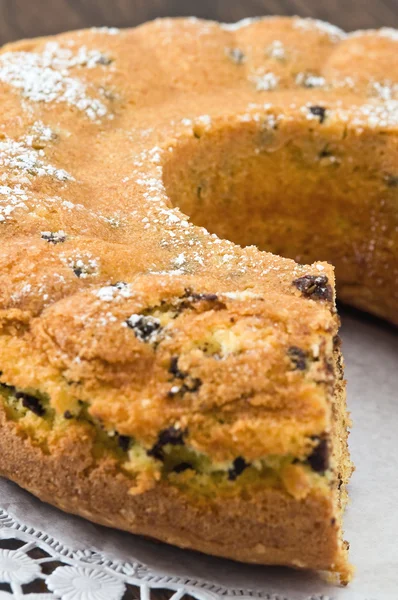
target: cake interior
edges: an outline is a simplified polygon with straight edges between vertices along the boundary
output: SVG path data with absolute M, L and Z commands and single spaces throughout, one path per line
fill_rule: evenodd
M 335 265 L 338 299 L 365 310 L 381 301 L 391 313 L 390 299 L 384 294 L 385 286 L 373 286 L 374 276 L 384 277 L 386 265 L 394 264 L 394 239 L 397 226 L 395 205 L 397 190 L 391 135 L 375 135 L 373 131 L 351 129 L 335 115 L 337 111 L 327 108 L 334 103 L 324 99 L 322 106 L 310 106 L 300 112 L 283 104 L 281 109 L 274 98 L 271 106 L 260 111 L 253 120 L 230 126 L 227 120 L 211 127 L 195 127 L 193 136 L 180 142 L 164 166 L 164 182 L 172 203 L 190 216 L 193 223 L 242 246 L 254 245 L 261 249 L 307 264 L 322 260 Z M 376 227 L 384 232 L 383 238 L 373 248 L 372 241 Z M 282 93 L 278 100 L 285 102 Z

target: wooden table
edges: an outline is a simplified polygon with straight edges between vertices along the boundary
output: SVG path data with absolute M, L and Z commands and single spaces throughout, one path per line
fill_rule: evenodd
M 347 30 L 385 26 L 398 27 L 398 0 L 312 0 L 0 0 L 0 44 L 20 38 L 54 34 L 66 30 L 105 25 L 120 27 L 133 26 L 154 18 L 164 16 L 195 16 L 225 21 L 235 21 L 245 17 L 270 14 L 279 14 L 309 16 L 329 21 Z M 171 594 L 161 590 L 152 596 L 154 600 L 165 600 Z M 125 599 L 139 598 L 136 590 L 130 589 Z M 44 588 L 38 587 L 29 591 L 44 592 Z M 1 581 L 0 589 L 4 589 Z
M 330 21 L 346 30 L 384 26 L 398 27 L 398 0 L 213 0 L 0 0 L 0 42 L 3 43 L 21 38 L 52 34 L 67 30 L 102 25 L 121 27 L 132 26 L 160 16 L 188 16 L 192 15 L 225 21 L 234 21 L 245 17 L 266 14 L 279 14 L 309 16 Z

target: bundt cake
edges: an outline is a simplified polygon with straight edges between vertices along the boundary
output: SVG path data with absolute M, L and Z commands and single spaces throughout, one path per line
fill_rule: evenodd
M 350 571 L 341 520 L 351 468 L 347 448 L 347 413 L 331 260 L 336 267 L 338 296 L 344 301 L 398 323 L 398 100 L 397 31 L 386 29 L 348 34 L 324 22 L 298 18 L 268 18 L 225 25 L 194 19 L 161 19 L 131 30 L 99 28 L 10 44 L 0 52 L 0 235 L 0 399 L 0 473 L 49 503 L 95 521 L 184 547 L 241 561 L 325 570 L 348 582 Z

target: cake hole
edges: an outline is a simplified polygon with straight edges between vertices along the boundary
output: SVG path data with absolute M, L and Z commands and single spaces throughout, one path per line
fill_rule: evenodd
M 369 274 L 383 275 L 386 264 L 392 264 L 392 240 L 396 238 L 397 219 L 394 210 L 393 188 L 387 188 L 383 177 L 384 155 L 388 141 L 388 135 L 366 141 L 366 134 L 353 136 L 337 126 L 329 127 L 327 118 L 324 123 L 312 120 L 280 122 L 267 116 L 260 122 L 243 122 L 233 126 L 223 125 L 205 129 L 200 137 L 184 138 L 164 164 L 164 183 L 171 202 L 189 216 L 192 223 L 244 247 L 251 245 L 306 264 L 321 260 L 334 263 L 340 292 L 344 288 L 351 304 L 359 286 L 367 287 L 369 296 L 379 294 Z M 377 229 L 377 244 L 372 243 Z

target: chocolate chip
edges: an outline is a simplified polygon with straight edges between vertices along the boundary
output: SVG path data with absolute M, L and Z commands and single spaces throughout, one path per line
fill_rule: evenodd
M 118 289 L 119 290 L 123 290 L 127 288 L 128 286 L 127 282 L 119 281 L 111 285 L 111 287 L 114 287 Z
M 66 410 L 63 415 L 65 419 L 71 419 L 73 418 L 73 414 L 68 410 Z
M 227 56 L 236 64 L 239 65 L 243 64 L 246 60 L 246 56 L 241 49 L 237 48 L 228 48 L 226 51 Z
M 118 446 L 125 452 L 128 450 L 130 445 L 131 439 L 129 436 L 123 435 L 119 435 L 118 438 Z
M 199 378 L 192 378 L 190 377 L 188 381 L 182 385 L 186 388 L 186 391 L 190 392 L 194 392 L 198 391 L 202 384 L 202 380 Z
M 136 336 L 140 341 L 144 342 L 148 342 L 155 341 L 155 334 L 160 331 L 161 327 L 159 319 L 151 316 L 137 315 L 132 315 L 125 321 L 127 326 L 133 330 Z
M 331 524 L 333 527 L 336 523 L 336 518 L 332 517 L 334 518 L 331 518 Z
M 164 430 L 159 433 L 158 440 L 155 444 L 147 453 L 148 455 L 156 458 L 162 460 L 164 456 L 163 447 L 168 444 L 175 446 L 180 445 L 184 445 L 184 437 L 187 432 L 181 429 L 178 429 L 172 426 Z
M 185 462 L 183 462 L 178 464 L 173 468 L 173 472 L 180 473 L 185 471 L 189 469 L 192 470 L 193 470 L 193 466 L 189 463 Z
M 180 386 L 176 386 L 171 389 L 168 393 L 168 397 L 172 398 L 178 395 L 183 395 L 188 392 L 192 393 L 198 391 L 202 384 L 202 380 L 199 378 L 193 378 L 187 375 L 186 376 L 187 378 L 184 383 Z
M 384 178 L 385 181 L 387 186 L 393 188 L 398 187 L 398 175 L 387 174 Z
M 102 54 L 98 57 L 98 58 L 96 62 L 101 65 L 107 66 L 111 64 L 114 60 L 114 59 Z
M 42 406 L 39 400 L 35 397 L 30 395 L 23 392 L 16 392 L 15 397 L 22 400 L 22 405 L 26 408 L 31 411 L 38 416 L 42 416 L 45 414 L 45 410 Z
M 84 271 L 84 269 L 80 267 L 76 267 L 72 269 L 74 273 L 78 278 L 80 278 Z
M 216 294 L 208 293 L 194 293 L 194 292 L 190 294 L 190 298 L 194 301 L 203 301 L 214 302 L 218 300 L 218 296 Z
M 250 465 L 246 462 L 244 458 L 240 457 L 239 457 L 235 459 L 233 463 L 233 467 L 228 471 L 228 478 L 231 482 L 232 481 L 236 480 L 239 475 Z
M 319 157 L 322 158 L 327 158 L 333 156 L 333 153 L 329 148 L 327 144 L 321 151 L 319 154 Z
M 56 244 L 65 242 L 67 236 L 66 235 L 63 231 L 57 232 L 43 231 L 45 232 L 41 232 L 41 238 L 46 241 L 53 244 Z
M 310 113 L 314 115 L 315 116 L 319 117 L 319 121 L 321 124 L 325 121 L 326 117 L 326 110 L 324 107 L 318 106 L 310 106 L 309 109 Z
M 333 297 L 333 292 L 331 287 L 328 281 L 328 277 L 324 275 L 320 276 L 306 275 L 301 277 L 294 280 L 293 283 L 298 290 L 301 291 L 304 296 L 309 297 L 316 297 L 314 298 L 330 301 L 332 301 Z
M 174 386 L 168 393 L 168 397 L 174 397 L 178 395 L 183 395 L 188 392 L 196 392 L 200 388 L 202 384 L 202 380 L 199 378 L 190 377 L 189 373 L 181 371 L 178 366 L 178 357 L 172 357 L 169 369 L 169 371 L 175 378 L 180 379 L 185 381 L 181 386 Z
M 316 446 L 311 454 L 307 459 L 307 461 L 311 467 L 313 471 L 320 473 L 325 472 L 329 467 L 329 448 L 328 441 L 326 437 L 320 437 L 316 436 L 312 439 L 318 442 Z
M 169 370 L 170 373 L 174 375 L 175 378 L 184 379 L 187 375 L 187 373 L 181 371 L 178 367 L 178 358 L 179 357 L 175 356 L 171 358 L 171 360 Z
M 218 296 L 216 294 L 212 293 L 199 293 L 195 292 L 190 288 L 185 288 L 184 295 L 181 297 L 184 298 L 189 299 L 191 302 L 204 301 L 214 302 L 218 300 Z
M 307 359 L 308 355 L 305 351 L 300 348 L 296 346 L 291 346 L 288 350 L 289 357 L 293 364 L 295 369 L 300 370 L 305 370 L 307 367 Z

